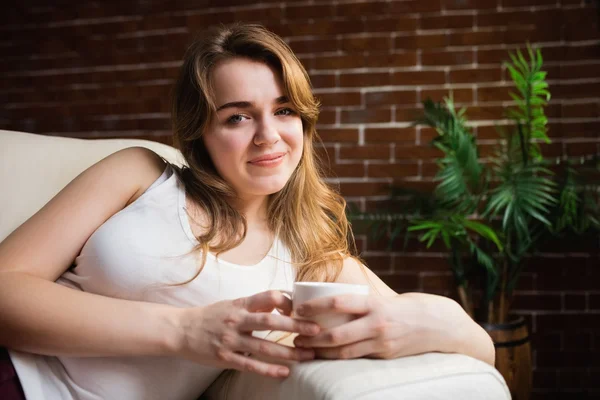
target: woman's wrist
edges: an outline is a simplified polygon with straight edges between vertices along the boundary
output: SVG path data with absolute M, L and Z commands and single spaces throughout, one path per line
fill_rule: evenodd
M 419 329 L 414 330 L 415 340 L 415 348 L 423 352 L 463 353 L 466 349 L 466 345 L 468 341 L 466 333 L 465 324 L 469 324 L 470 321 L 465 319 L 466 314 L 462 310 L 459 304 L 451 299 L 446 297 L 423 293 L 407 293 L 400 296 L 405 296 L 413 301 L 413 307 L 419 311 L 416 314 L 418 319 Z
M 183 327 L 186 319 L 186 308 L 181 308 L 170 306 L 156 305 L 155 313 L 157 324 L 155 339 L 156 347 L 159 354 L 166 356 L 181 355 L 185 346 L 185 336 Z
M 425 294 L 421 294 L 420 302 L 425 323 L 422 333 L 423 346 L 429 350 L 446 353 L 457 353 L 467 355 L 485 362 L 494 366 L 495 352 L 492 340 L 482 327 L 472 320 L 457 302 L 447 297 Z

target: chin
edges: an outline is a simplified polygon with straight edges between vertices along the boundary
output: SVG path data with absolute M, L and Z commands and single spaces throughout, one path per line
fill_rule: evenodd
M 259 179 L 253 182 L 249 182 L 248 188 L 249 188 L 248 192 L 252 193 L 254 195 L 270 195 L 276 193 L 280 191 L 284 188 L 288 181 L 290 177 L 270 177 L 267 179 Z

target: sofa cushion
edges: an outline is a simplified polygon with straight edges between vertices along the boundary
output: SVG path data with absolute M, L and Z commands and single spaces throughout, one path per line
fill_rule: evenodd
M 138 146 L 150 148 L 166 159 L 180 166 L 184 162 L 181 155 L 175 148 L 156 142 L 133 139 L 113 139 L 93 140 L 47 136 L 21 132 L 0 130 L 0 181 L 2 185 L 0 200 L 0 241 L 35 213 L 75 177 L 89 167 L 103 158 L 123 148 Z
M 205 400 L 261 400 L 265 399 L 298 400 L 314 399 L 325 400 L 346 400 L 351 399 L 370 400 L 391 399 L 414 400 L 420 399 L 437 400 L 471 399 L 486 400 L 510 400 L 510 394 L 504 380 L 498 371 L 486 363 L 464 355 L 456 354 L 429 353 L 391 360 L 353 359 L 355 360 L 322 360 L 300 363 L 291 363 L 291 374 L 283 381 L 252 374 L 229 370 L 222 373 L 200 399 Z

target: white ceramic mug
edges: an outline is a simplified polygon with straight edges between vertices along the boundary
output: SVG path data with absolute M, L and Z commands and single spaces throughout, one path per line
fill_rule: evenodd
M 369 294 L 369 285 L 337 283 L 315 282 L 295 282 L 293 292 L 281 290 L 281 292 L 290 296 L 293 304 L 293 313 L 295 318 L 302 319 L 309 319 L 317 323 L 323 329 L 329 329 L 347 322 L 353 319 L 353 315 L 341 313 L 328 313 L 322 314 L 309 318 L 303 318 L 295 315 L 297 308 L 305 302 L 316 298 L 327 297 L 348 294 L 365 295 Z

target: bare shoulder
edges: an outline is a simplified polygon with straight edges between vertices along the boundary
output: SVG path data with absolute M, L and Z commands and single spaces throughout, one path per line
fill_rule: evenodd
M 19 271 L 54 281 L 68 268 L 92 233 L 109 218 L 132 202 L 152 184 L 164 170 L 165 163 L 160 156 L 148 149 L 141 147 L 131 147 L 116 152 L 104 158 L 84 171 L 74 179 L 43 207 L 0 243 L 0 271 Z
M 344 257 L 342 270 L 336 281 L 340 283 L 361 284 L 369 285 L 374 293 L 386 296 L 395 296 L 398 294 L 393 290 L 379 277 L 359 260 L 355 257 L 348 256 Z
M 136 191 L 128 201 L 126 205 L 130 204 L 148 189 L 164 171 L 167 163 L 155 152 L 145 147 L 129 147 L 121 150 L 108 157 L 116 157 L 117 167 L 122 167 L 124 173 L 128 169 L 132 169 L 138 186 Z

